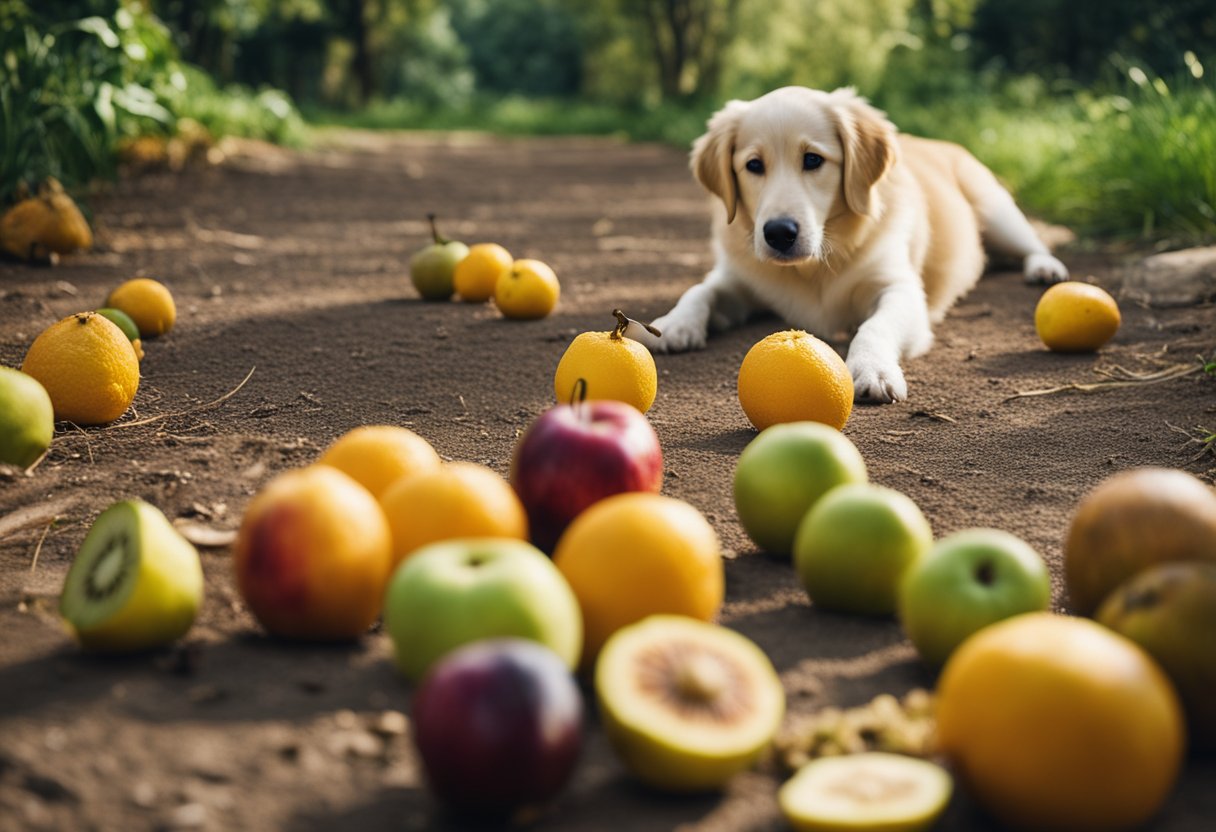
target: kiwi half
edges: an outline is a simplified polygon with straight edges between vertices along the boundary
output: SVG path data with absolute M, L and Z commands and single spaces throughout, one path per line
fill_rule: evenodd
M 805 832 L 913 832 L 930 828 L 947 806 L 953 790 L 953 779 L 943 768 L 927 761 L 885 752 L 868 752 L 852 755 L 819 758 L 803 766 L 778 792 L 778 802 L 785 819 L 796 829 Z
M 752 641 L 732 630 L 683 616 L 655 615 L 617 631 L 606 643 L 596 664 L 595 686 L 601 717 L 612 745 L 631 772 L 646 784 L 668 791 L 686 792 L 720 789 L 733 775 L 751 766 L 769 745 L 783 717 L 785 706 L 784 690 L 770 660 Z
M 66 578 L 60 601 L 60 612 L 84 648 L 108 651 L 140 650 L 166 644 L 186 634 L 193 622 L 202 599 L 203 575 L 197 550 L 176 531 L 159 509 L 141 501 L 131 500 L 112 504 L 97 518 L 81 545 Z

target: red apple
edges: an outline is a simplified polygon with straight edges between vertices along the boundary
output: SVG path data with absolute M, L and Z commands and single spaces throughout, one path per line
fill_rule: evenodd
M 662 455 L 658 438 L 646 417 L 633 406 L 614 400 L 597 400 L 557 406 L 540 415 L 516 445 L 509 478 L 527 511 L 533 544 L 551 554 L 562 532 L 579 513 L 602 498 L 625 492 L 638 491 L 659 492 L 662 482 Z
M 459 813 L 501 817 L 541 805 L 558 793 L 571 775 L 582 746 L 583 700 L 567 666 L 553 651 L 531 640 L 508 638 L 477 641 L 452 651 L 429 670 L 414 697 L 412 709 L 413 734 L 429 786 L 442 803 Z

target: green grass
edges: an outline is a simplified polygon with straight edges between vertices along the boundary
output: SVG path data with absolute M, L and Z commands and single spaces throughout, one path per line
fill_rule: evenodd
M 373 103 L 361 111 L 349 113 L 326 110 L 305 110 L 306 119 L 315 124 L 376 129 L 437 130 L 442 131 L 467 130 L 506 135 L 611 135 L 634 141 L 656 141 L 685 146 L 702 131 L 713 105 L 693 106 L 626 107 L 578 100 L 536 99 L 517 96 L 498 97 L 478 96 L 467 106 L 449 109 L 432 109 L 402 100 Z
M 1097 96 L 1081 93 L 1019 105 L 994 97 L 940 101 L 928 106 L 891 106 L 891 117 L 906 131 L 957 141 L 968 147 L 1009 185 L 1027 211 L 1071 227 L 1083 235 L 1100 238 L 1164 240 L 1181 244 L 1216 240 L 1216 87 L 1188 80 L 1171 87 L 1160 81 L 1132 88 L 1119 95 Z
M 1160 81 L 1131 85 L 1119 94 L 1099 95 L 1084 92 L 1050 95 L 1008 85 L 1009 90 L 882 103 L 903 131 L 965 144 L 1009 185 L 1029 213 L 1066 225 L 1089 238 L 1162 241 L 1179 244 L 1216 240 L 1216 86 L 1189 79 L 1168 86 Z M 635 141 L 660 141 L 686 148 L 701 131 L 715 104 L 627 108 L 581 101 L 481 97 L 465 108 L 436 110 L 397 101 L 377 103 L 355 114 L 315 111 L 306 114 L 311 122 L 378 129 L 475 130 L 507 135 L 611 134 Z

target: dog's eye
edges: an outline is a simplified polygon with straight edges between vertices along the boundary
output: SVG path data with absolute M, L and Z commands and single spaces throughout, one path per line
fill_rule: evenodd
M 812 171 L 818 169 L 825 161 L 823 157 L 817 154 L 808 152 L 804 154 L 803 165 L 804 171 Z
M 763 161 L 757 158 L 754 158 L 747 161 L 745 165 L 746 170 L 757 175 L 764 173 L 765 169 Z

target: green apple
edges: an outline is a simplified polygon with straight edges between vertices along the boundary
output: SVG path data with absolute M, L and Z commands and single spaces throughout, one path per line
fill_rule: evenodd
M 933 540 L 931 527 L 915 503 L 902 493 L 885 487 L 864 483 L 838 486 L 827 493 L 815 504 L 798 528 L 794 548 L 795 567 L 804 587 L 818 608 L 885 616 L 895 611 L 899 584 L 905 570 L 929 549 Z
M 469 538 L 439 542 L 422 547 L 404 561 L 389 581 L 384 604 L 384 626 L 394 644 L 398 667 L 410 678 L 417 681 L 434 661 L 462 644 L 493 637 L 519 637 L 534 640 L 552 649 L 572 670 L 578 666 L 583 640 L 581 611 L 576 596 L 551 559 L 527 542 L 504 538 Z
M 1216 563 L 1193 561 L 1161 564 L 1139 573 L 1116 589 L 1098 609 L 1096 619 L 1102 624 L 1131 639 L 1155 658 L 1173 682 L 1183 703 L 1187 723 L 1194 745 L 1206 751 L 1216 750 L 1216 638 Z
M 468 255 L 469 249 L 465 243 L 446 239 L 438 232 L 434 214 L 428 214 L 433 242 L 413 255 L 410 262 L 410 274 L 412 283 L 424 300 L 448 300 L 454 292 L 454 284 L 453 277 L 456 265 Z
M 836 429 L 820 423 L 807 421 L 774 425 L 764 430 L 752 440 L 740 455 L 734 477 L 734 499 L 741 524 L 752 541 L 768 552 L 787 556 L 791 554 L 799 524 L 819 498 L 832 488 L 848 483 L 865 483 L 868 477 L 864 461 L 854 444 Z
M 36 379 L 16 369 L 0 366 L 0 462 L 26 468 L 38 460 L 51 444 L 54 428 L 53 407 L 47 391 Z
M 993 623 L 1021 613 L 1047 610 L 1051 600 L 1050 576 L 1043 559 L 1031 546 L 1016 536 L 1000 530 L 980 528 L 960 531 L 937 542 L 926 555 L 909 568 L 900 586 L 898 612 L 904 630 L 927 664 L 941 666 L 957 646 L 973 633 Z

